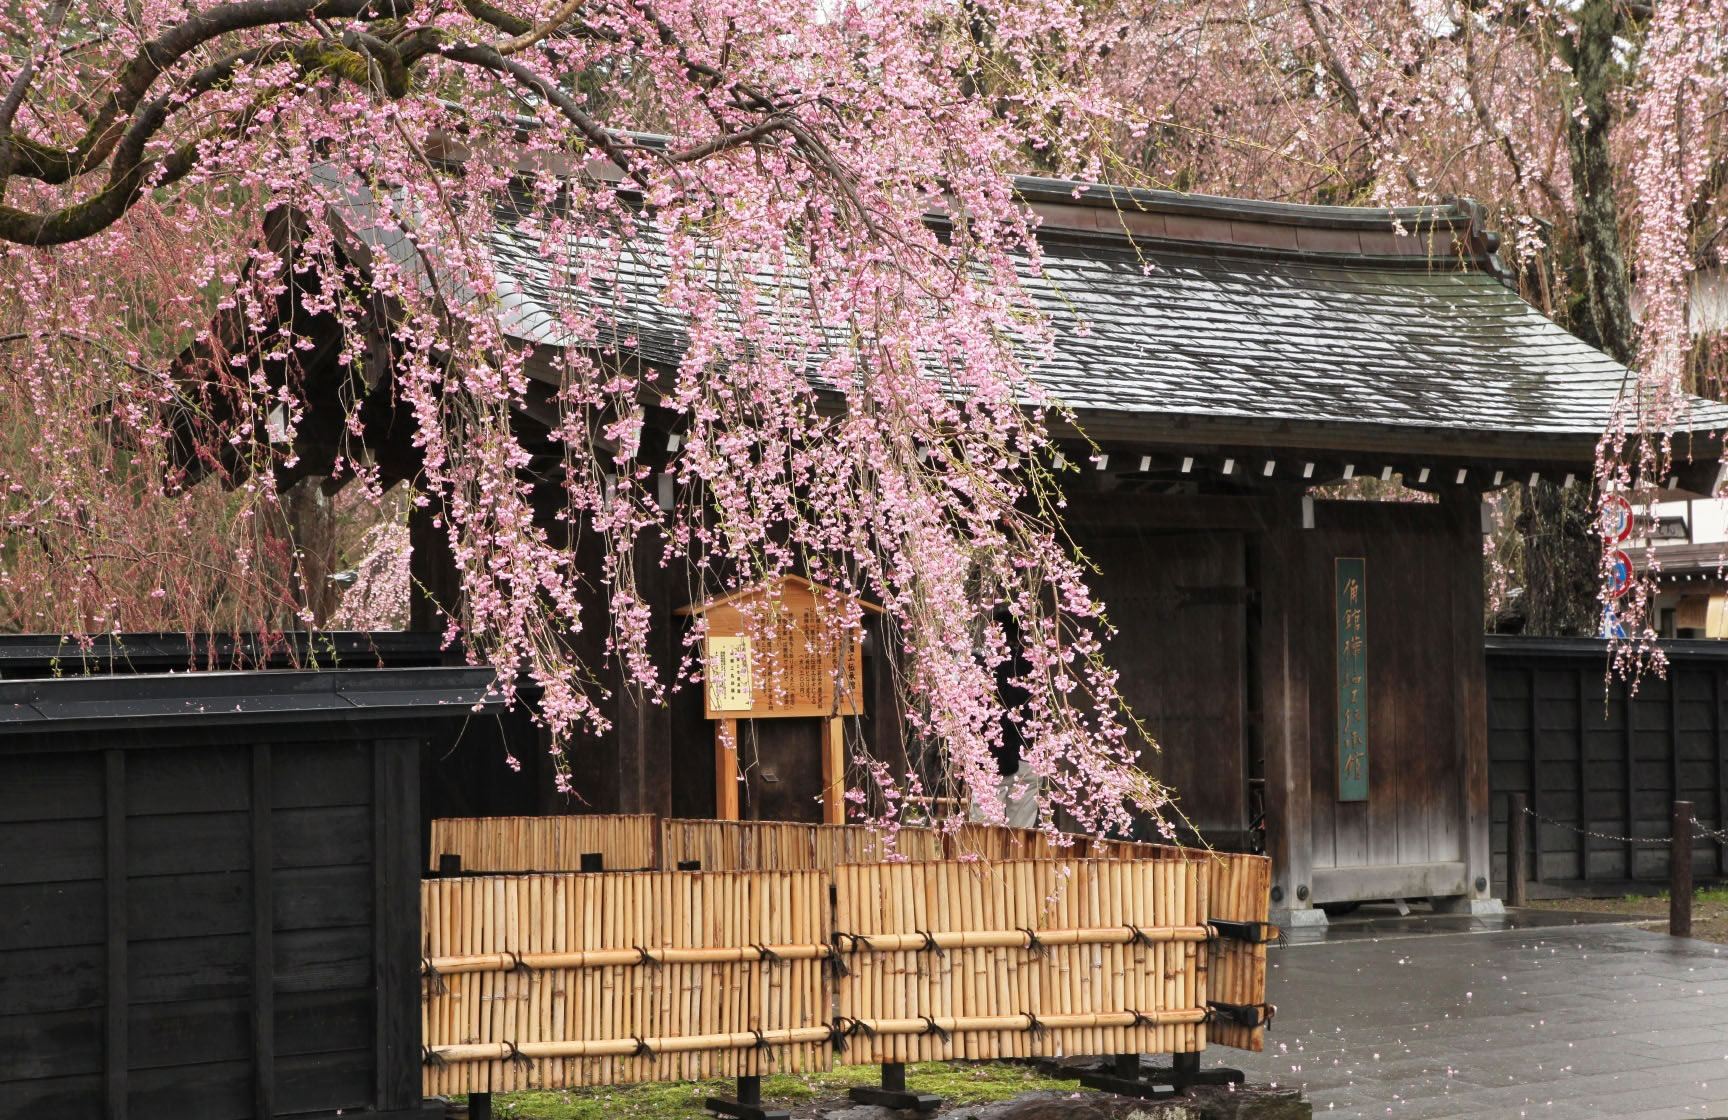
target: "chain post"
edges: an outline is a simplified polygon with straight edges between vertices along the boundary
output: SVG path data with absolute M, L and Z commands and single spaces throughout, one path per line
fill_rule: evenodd
M 1508 795 L 1507 834 L 1508 838 L 1506 879 L 1507 887 L 1506 904 L 1514 908 L 1527 905 L 1527 871 L 1528 863 L 1527 838 L 1531 822 L 1526 793 L 1513 792 Z
M 1693 803 L 1676 800 L 1673 805 L 1669 876 L 1670 909 L 1669 932 L 1672 936 L 1691 937 L 1692 893 Z

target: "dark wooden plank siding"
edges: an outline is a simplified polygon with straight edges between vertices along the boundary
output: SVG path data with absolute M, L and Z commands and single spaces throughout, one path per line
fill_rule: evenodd
M 373 799 L 374 751 L 365 743 L 286 744 L 250 747 L 205 746 L 114 752 L 108 826 L 101 817 L 6 822 L 7 853 L 44 853 L 34 861 L 8 854 L 0 879 L 0 1020 L 0 1116 L 57 1107 L 62 1114 L 139 1118 L 261 1116 L 373 1106 L 378 1090 L 378 938 L 373 927 L 381 879 L 392 896 L 413 891 L 418 843 L 417 810 L 381 811 Z M 375 834 L 383 820 L 406 875 L 381 876 L 376 865 Z M 418 742 L 392 745 L 391 780 L 413 781 Z M 411 966 L 415 924 L 405 923 L 396 899 L 398 934 L 381 943 Z M 400 1069 L 393 1074 L 391 1108 L 410 1105 Z M 62 806 L 85 811 L 97 807 L 63 789 Z M 398 1066 L 412 1044 L 398 1039 L 386 1049 Z M 121 843 L 109 849 L 107 827 L 122 828 Z M 120 874 L 104 874 L 111 859 Z
M 0 1118 L 46 1115 L 114 1120 L 223 1120 L 355 1110 L 401 1116 L 418 1107 L 418 882 L 420 861 L 419 770 L 424 739 L 410 737 L 419 725 L 374 718 L 383 738 L 344 712 L 316 727 L 266 714 L 247 726 L 203 729 L 176 721 L 154 729 L 143 718 L 117 734 L 56 735 L 51 723 L 0 729 L 0 998 Z M 144 692 L 160 685 L 136 677 Z
M 1666 880 L 1671 807 L 1675 799 L 1690 799 L 1704 824 L 1720 828 L 1726 806 L 1722 778 L 1728 770 L 1728 741 L 1722 717 L 1723 677 L 1728 674 L 1728 650 L 1714 643 L 1670 642 L 1668 676 L 1647 675 L 1630 695 L 1625 683 L 1608 678 L 1605 644 L 1594 640 L 1488 639 L 1488 739 L 1492 787 L 1494 879 L 1500 890 L 1506 881 L 1507 794 L 1523 792 L 1540 820 L 1526 820 L 1531 857 L 1525 874 L 1533 881 L 1556 884 Z M 1720 846 L 1702 838 L 1693 850 L 1694 874 L 1706 878 L 1722 871 Z

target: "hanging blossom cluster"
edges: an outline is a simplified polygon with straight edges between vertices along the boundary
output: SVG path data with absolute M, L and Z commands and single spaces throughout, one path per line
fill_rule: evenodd
M 8 13 L 0 119 L 0 231 L 20 342 L 7 367 L 32 386 L 85 385 L 100 368 L 109 423 L 84 430 L 183 502 L 214 491 L 241 523 L 279 521 L 285 488 L 310 481 L 379 498 L 400 482 L 461 576 L 446 635 L 498 670 L 506 690 L 529 681 L 565 772 L 584 735 L 606 731 L 606 664 L 651 703 L 701 673 L 698 624 L 678 666 L 656 664 L 641 574 L 658 565 L 687 577 L 692 600 L 801 573 L 835 592 L 879 602 L 896 645 L 908 733 L 997 820 L 998 670 L 1017 632 L 1030 700 L 1016 711 L 1045 803 L 1091 830 L 1126 827 L 1164 795 L 1139 769 L 1113 673 L 1099 656 L 1105 625 L 1057 520 L 1043 397 L 1026 371 L 1050 343 L 1019 282 L 1039 265 L 1034 225 L 1012 195 L 1008 173 L 1027 161 L 1092 178 L 1121 108 L 1095 91 L 1107 45 L 1061 0 L 839 2 L 671 0 L 231 0 L 194 12 L 163 0 L 79 6 L 53 1 Z M 79 316 L 116 316 L 98 357 L 32 317 L 64 290 L 91 293 Z M 211 546 L 200 562 L 255 571 L 261 533 Z M 146 212 L 176 234 L 158 261 L 132 253 Z M 890 807 L 919 780 L 859 756 Z M 856 613 L 837 597 L 823 619 L 832 637 L 857 634 Z M 292 557 L 270 561 L 291 592 L 299 571 Z
M 1689 429 L 1689 358 L 1693 352 L 1689 300 L 1700 258 L 1692 212 L 1707 200 L 1724 130 L 1718 122 L 1728 108 L 1728 4 L 1720 0 L 1693 0 L 1658 5 L 1644 45 L 1644 79 L 1631 125 L 1636 153 L 1631 166 L 1638 224 L 1634 268 L 1642 305 L 1636 382 L 1623 394 L 1597 454 L 1603 524 L 1614 516 L 1606 504 L 1621 495 L 1643 510 L 1660 499 L 1661 486 L 1677 463 L 1691 457 L 1690 445 L 1675 446 L 1675 432 Z M 1615 645 L 1615 667 L 1627 676 L 1664 665 L 1651 613 L 1655 590 L 1652 578 L 1659 566 L 1653 543 L 1646 547 L 1646 573 L 1617 601 L 1608 595 L 1614 542 L 1603 532 L 1603 601 L 1625 634 Z

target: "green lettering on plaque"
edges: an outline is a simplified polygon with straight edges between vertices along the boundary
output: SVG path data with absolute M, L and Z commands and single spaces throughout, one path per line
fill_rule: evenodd
M 1365 560 L 1360 557 L 1340 557 L 1335 559 L 1335 600 L 1336 622 L 1338 798 L 1341 802 L 1368 800 L 1368 754 Z

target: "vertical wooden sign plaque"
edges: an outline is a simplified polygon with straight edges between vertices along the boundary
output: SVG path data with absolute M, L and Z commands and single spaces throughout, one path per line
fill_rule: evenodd
M 1365 559 L 1360 557 L 1337 557 L 1335 561 L 1335 587 L 1337 702 L 1338 801 L 1366 801 L 1369 795 L 1369 773 L 1367 709 L 1366 604 Z

